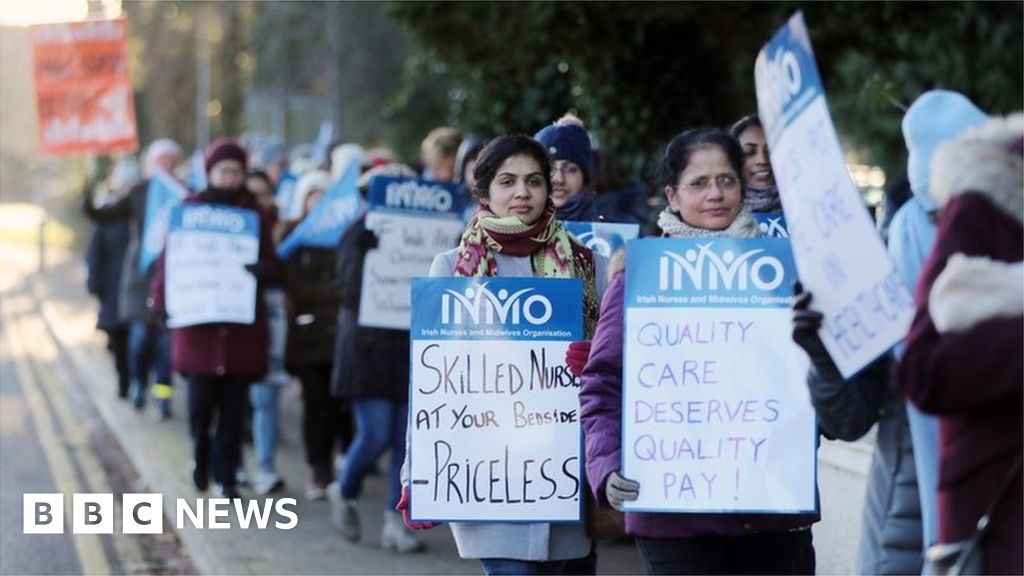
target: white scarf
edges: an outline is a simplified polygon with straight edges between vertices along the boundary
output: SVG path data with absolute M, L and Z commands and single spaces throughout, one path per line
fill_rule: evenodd
M 710 230 L 691 226 L 683 221 L 678 214 L 672 211 L 670 207 L 666 207 L 659 215 L 657 224 L 666 236 L 680 238 L 729 237 L 747 238 L 758 237 L 762 235 L 758 224 L 752 215 L 750 209 L 747 205 L 743 205 L 738 215 L 727 228 L 720 230 Z

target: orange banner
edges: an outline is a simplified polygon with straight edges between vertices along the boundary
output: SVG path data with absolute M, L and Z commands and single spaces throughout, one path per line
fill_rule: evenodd
M 125 20 L 118 19 L 39 25 L 31 27 L 40 140 L 43 153 L 53 155 L 84 153 L 108 153 L 137 150 L 138 146 L 133 94 L 128 68 L 126 45 L 127 34 Z

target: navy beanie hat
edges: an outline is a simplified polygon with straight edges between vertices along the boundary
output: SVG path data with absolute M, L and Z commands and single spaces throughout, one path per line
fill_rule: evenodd
M 592 160 L 590 140 L 587 131 L 582 126 L 572 123 L 549 125 L 537 132 L 533 138 L 543 145 L 553 160 L 564 160 L 572 162 L 578 165 L 584 173 L 585 182 L 589 184 L 591 180 L 592 168 Z
M 241 163 L 243 171 L 246 169 L 247 161 L 247 155 L 244 149 L 232 139 L 224 138 L 220 138 L 210 143 L 205 152 L 204 159 L 204 167 L 207 174 L 209 174 L 212 168 L 219 162 L 223 160 L 235 160 Z

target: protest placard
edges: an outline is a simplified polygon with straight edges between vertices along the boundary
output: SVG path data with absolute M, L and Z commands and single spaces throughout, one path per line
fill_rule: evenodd
M 804 287 L 814 293 L 814 306 L 825 314 L 820 336 L 844 378 L 853 375 L 906 336 L 914 309 L 911 295 L 894 268 L 848 172 L 844 156 L 831 119 L 803 17 L 799 12 L 768 42 L 756 58 L 755 73 L 759 113 L 771 151 L 771 161 L 784 209 L 799 275 Z
M 617 250 L 622 247 L 629 241 L 639 237 L 639 225 L 626 223 L 568 221 L 564 221 L 563 224 L 569 232 L 575 236 L 596 254 L 609 258 Z
M 787 241 L 779 239 L 707 239 L 644 239 L 628 244 L 625 295 L 623 383 L 623 475 L 640 482 L 639 499 L 625 504 L 630 511 L 733 513 L 737 512 L 789 513 L 815 510 L 817 425 L 805 382 L 809 360 L 790 338 L 792 287 L 795 271 Z
M 31 27 L 38 124 L 41 149 L 44 154 L 59 155 L 82 153 L 110 154 L 116 152 L 137 150 L 138 146 L 132 84 L 129 74 L 126 47 L 127 33 L 125 20 L 117 19 L 35 25 Z
M 336 247 L 343 233 L 360 214 L 363 206 L 358 189 L 359 166 L 353 163 L 340 179 L 332 183 L 317 205 L 281 243 L 278 248 L 278 256 L 282 259 L 287 259 L 299 246 Z
M 187 189 L 171 176 L 159 169 L 151 178 L 148 185 L 143 223 L 140 242 L 138 268 L 140 274 L 144 275 L 163 249 L 170 222 L 172 209 L 180 204 L 188 193 Z
M 251 324 L 255 321 L 257 289 L 256 279 L 244 266 L 258 262 L 260 226 L 258 214 L 252 210 L 202 203 L 179 205 L 172 210 L 165 257 L 166 280 L 165 285 L 165 298 L 168 317 L 167 325 L 172 328 L 211 323 L 228 323 Z
M 359 326 L 408 330 L 410 325 L 410 286 L 413 277 L 426 275 L 435 256 L 456 246 L 464 227 L 462 216 L 466 199 L 453 184 L 391 177 L 376 177 L 370 182 L 369 205 L 366 218 L 366 228 L 374 232 L 378 239 L 378 246 L 368 251 L 365 258 L 358 320 Z
M 789 238 L 789 234 L 784 214 L 781 212 L 767 212 L 765 213 L 755 213 L 753 216 L 763 236 L 771 238 Z
M 414 278 L 412 284 L 413 307 L 411 333 L 410 429 L 411 518 L 418 520 L 491 522 L 522 521 L 567 522 L 579 521 L 584 487 L 578 407 L 579 379 L 570 373 L 564 359 L 569 343 L 582 338 L 582 280 L 569 279 L 495 278 Z

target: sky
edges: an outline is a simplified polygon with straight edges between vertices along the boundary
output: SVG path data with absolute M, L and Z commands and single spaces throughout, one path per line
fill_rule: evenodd
M 84 20 L 88 13 L 88 0 L 0 0 L 0 25 L 11 26 L 25 26 L 33 24 Z M 107 15 L 113 17 L 120 13 L 121 0 L 101 0 Z

